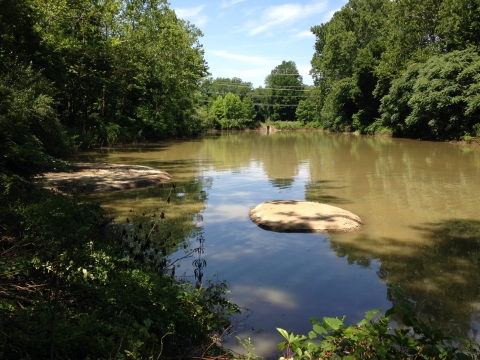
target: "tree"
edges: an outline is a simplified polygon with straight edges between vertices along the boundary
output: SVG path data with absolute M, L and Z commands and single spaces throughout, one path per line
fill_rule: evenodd
M 248 95 L 254 105 L 255 111 L 255 120 L 258 122 L 265 122 L 269 116 L 270 112 L 270 108 L 268 104 L 270 95 L 270 90 L 260 86 L 260 87 L 256 88 L 251 92 Z
M 448 54 L 431 57 L 426 63 L 414 65 L 408 69 L 402 77 L 394 81 L 388 95 L 384 97 L 380 110 L 384 124 L 395 129 L 397 134 L 437 139 L 458 138 L 463 135 L 477 133 L 474 129 L 480 115 L 480 85 L 480 57 L 476 51 L 468 49 L 461 51 L 454 51 Z
M 321 120 L 324 127 L 339 130 L 355 130 L 364 131 L 365 127 L 377 117 L 380 97 L 373 93 L 378 81 L 376 68 L 384 50 L 385 44 L 383 34 L 390 2 L 383 0 L 350 0 L 340 11 L 335 14 L 330 22 L 312 28 L 312 32 L 316 35 L 315 53 L 312 59 L 312 73 L 314 77 L 316 86 L 319 92 L 317 106 L 321 109 L 322 115 Z
M 474 47 L 480 45 L 480 1 L 476 0 L 443 0 L 439 10 L 439 21 L 435 30 L 440 34 L 440 40 L 444 49 L 448 51 L 457 50 L 462 50 L 468 47 Z
M 68 127 L 77 144 L 86 147 L 100 145 L 105 142 L 128 141 L 135 139 L 153 139 L 192 134 L 200 131 L 200 123 L 195 112 L 197 99 L 195 95 L 200 79 L 204 77 L 207 69 L 203 56 L 203 51 L 198 39 L 203 35 L 197 28 L 178 18 L 165 0 L 134 0 L 130 1 L 110 0 L 95 2 L 88 0 L 77 0 L 74 7 L 67 2 L 53 2 L 45 0 L 30 0 L 33 4 L 36 21 L 34 28 L 42 46 L 33 60 L 33 66 L 42 70 L 42 74 L 56 85 L 55 101 L 57 105 L 56 111 L 61 122 Z
M 211 113 L 215 118 L 218 125 L 221 129 L 244 129 L 252 126 L 255 115 L 255 110 L 252 102 L 250 98 L 246 97 L 241 101 L 240 97 L 231 93 L 227 93 L 224 97 L 218 96 L 211 108 Z
M 208 77 L 202 81 L 201 88 L 202 93 L 206 99 L 211 98 L 215 99 L 219 95 L 223 96 L 230 92 L 231 93 L 239 96 L 242 101 L 247 94 L 248 94 L 253 90 L 253 86 L 251 82 L 245 82 L 239 78 L 222 78 L 218 77 L 215 79 Z
M 304 96 L 303 78 L 298 71 L 296 65 L 293 61 L 282 61 L 282 63 L 273 69 L 265 80 L 266 87 L 269 88 L 270 92 L 268 99 L 270 104 L 273 104 L 269 113 L 272 120 L 294 120 L 296 108 L 299 102 Z
M 312 98 L 308 98 L 304 100 L 300 100 L 299 104 L 296 110 L 296 116 L 297 120 L 305 124 L 309 122 L 314 122 L 318 121 L 317 111 L 316 110 L 316 106 Z

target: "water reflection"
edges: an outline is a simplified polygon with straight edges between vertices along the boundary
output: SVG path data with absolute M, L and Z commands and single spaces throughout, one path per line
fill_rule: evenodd
M 275 187 L 279 188 L 281 190 L 285 190 L 291 188 L 294 182 L 294 180 L 293 178 L 289 179 L 283 179 L 279 178 L 277 179 L 273 179 L 269 180 L 270 184 Z
M 477 336 L 478 329 L 472 328 L 472 323 L 480 323 L 478 304 L 480 299 L 480 220 L 469 220 L 452 219 L 434 223 L 427 223 L 413 228 L 422 232 L 422 241 L 406 243 L 392 238 L 375 239 L 365 236 L 354 240 L 340 236 L 332 236 L 331 247 L 339 257 L 347 257 L 348 263 L 367 267 L 372 259 L 378 259 L 381 264 L 378 273 L 379 278 L 386 283 L 400 286 L 408 297 L 414 302 L 416 311 L 423 316 L 434 319 L 438 327 L 455 336 L 466 337 Z M 361 242 L 363 246 L 357 246 Z
M 239 336 L 256 338 L 260 343 L 254 344 L 263 356 L 275 353 L 276 326 L 306 334 L 310 329 L 310 316 L 347 316 L 347 321 L 353 322 L 362 319 L 365 311 L 377 307 L 388 308 L 391 301 L 385 283 L 398 284 L 414 302 L 418 311 L 425 316 L 433 316 L 440 327 L 460 336 L 474 335 L 479 323 L 480 286 L 479 267 L 480 242 L 478 200 L 478 180 L 480 176 L 480 149 L 441 143 L 320 133 L 276 133 L 266 137 L 255 133 L 233 133 L 187 141 L 175 141 L 109 150 L 83 155 L 91 160 L 153 166 L 171 173 L 181 196 L 173 197 L 168 209 L 172 213 L 185 214 L 185 237 L 200 233 L 205 236 L 207 270 L 204 275 L 229 280 L 233 298 L 254 313 L 239 326 Z M 359 233 L 326 235 L 269 233 L 255 226 L 248 218 L 249 210 L 261 202 L 278 199 L 317 201 L 341 207 L 360 216 L 365 226 Z M 156 207 L 164 189 L 160 188 L 97 196 L 100 201 L 113 211 L 120 209 L 124 214 L 135 202 L 135 208 Z M 183 271 L 193 273 L 191 264 L 182 264 Z M 229 345 L 241 351 L 232 341 Z

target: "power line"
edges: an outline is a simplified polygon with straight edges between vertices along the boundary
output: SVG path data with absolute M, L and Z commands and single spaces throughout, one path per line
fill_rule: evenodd
M 239 94 L 236 96 L 240 95 L 252 98 L 259 97 L 289 97 L 308 98 L 311 96 L 307 95 L 276 95 L 254 94 L 248 93 L 250 94 Z M 224 93 L 218 92 L 202 92 L 205 94 L 210 94 L 225 95 L 229 93 L 222 92 Z
M 273 107 L 271 106 L 288 107 L 298 107 L 298 104 L 271 104 L 257 103 L 253 103 L 253 105 L 264 106 Z M 204 102 L 212 103 L 216 101 L 204 100 Z
M 219 86 L 231 87 L 240 88 L 247 88 L 252 89 L 252 86 L 247 85 L 245 84 L 241 84 L 221 83 L 213 83 L 208 86 L 208 87 Z M 282 85 L 281 88 L 286 88 L 290 87 L 295 88 L 303 87 L 309 85 Z M 276 89 L 276 87 L 274 86 L 269 86 L 265 87 L 260 87 L 253 89 L 255 90 L 272 89 Z M 309 90 L 307 89 L 307 91 L 311 91 Z
M 309 92 L 313 90 L 309 89 L 291 89 L 283 87 L 264 87 L 266 88 L 262 88 L 262 90 L 281 90 L 288 91 L 305 92 Z M 251 90 L 252 92 L 255 90 Z M 226 86 L 228 86 L 227 84 Z

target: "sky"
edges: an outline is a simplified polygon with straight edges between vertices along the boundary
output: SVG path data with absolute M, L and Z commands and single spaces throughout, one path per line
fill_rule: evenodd
M 178 17 L 189 21 L 202 31 L 204 35 L 200 40 L 205 52 L 205 57 L 212 77 L 240 78 L 244 81 L 252 82 L 254 87 L 265 86 L 264 81 L 273 69 L 284 61 L 294 61 L 303 79 L 303 83 L 310 85 L 314 82 L 309 74 L 310 64 L 314 51 L 315 37 L 309 29 L 313 26 L 328 22 L 336 11 L 346 4 L 347 0 L 286 0 L 170 0 L 170 7 L 175 10 Z

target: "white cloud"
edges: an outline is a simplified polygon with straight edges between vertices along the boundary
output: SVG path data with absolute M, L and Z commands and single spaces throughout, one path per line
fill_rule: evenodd
M 281 25 L 283 26 L 291 24 L 300 19 L 312 16 L 312 15 L 321 13 L 324 11 L 327 4 L 323 1 L 318 3 L 310 5 L 291 4 L 287 4 L 275 6 L 271 6 L 265 9 L 261 18 L 257 21 L 248 23 L 247 26 L 250 28 L 249 35 L 255 35 L 266 31 L 273 27 Z
M 245 1 L 247 0 L 233 0 L 225 1 L 227 0 L 222 0 L 222 3 L 221 8 L 224 8 L 232 6 L 238 3 L 240 3 Z
M 269 64 L 273 62 L 270 59 L 262 57 L 254 56 L 249 56 L 232 53 L 222 50 L 216 50 L 208 52 L 214 55 L 222 57 L 241 61 L 246 62 L 258 64 Z
M 190 8 L 178 8 L 174 9 L 177 16 L 177 17 L 182 18 L 189 18 L 197 16 L 202 10 L 204 7 L 204 5 L 201 5 L 196 7 Z
M 205 24 L 208 20 L 208 17 L 200 14 L 203 9 L 206 5 L 199 5 L 199 6 L 188 8 L 178 8 L 174 9 L 175 12 L 178 18 L 185 19 L 186 19 L 193 23 L 197 26 L 201 26 Z
M 294 35 L 295 38 L 315 38 L 315 35 L 309 30 L 304 30 L 306 31 L 301 31 Z

